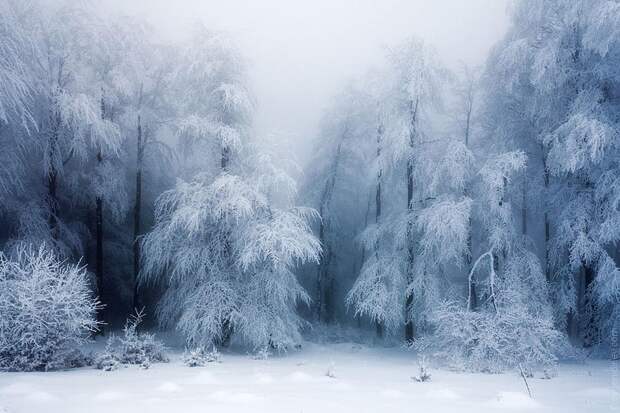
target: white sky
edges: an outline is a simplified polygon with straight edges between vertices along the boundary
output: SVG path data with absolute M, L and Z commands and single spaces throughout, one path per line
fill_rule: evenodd
M 141 14 L 167 36 L 181 37 L 188 32 L 196 20 L 202 20 L 209 28 L 228 31 L 237 39 L 251 63 L 250 72 L 259 107 L 256 122 L 259 133 L 276 134 L 296 142 L 299 148 L 304 148 L 316 132 L 319 119 L 330 98 L 353 76 L 365 72 L 382 53 L 382 48 L 415 34 L 434 46 L 447 64 L 454 66 L 461 61 L 471 65 L 482 65 L 490 48 L 503 34 L 507 26 L 507 11 L 508 0 L 221 0 L 104 0 L 111 6 L 127 14 Z

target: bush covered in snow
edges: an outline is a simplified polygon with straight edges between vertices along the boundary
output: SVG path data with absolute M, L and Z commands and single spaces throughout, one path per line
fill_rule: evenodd
M 96 355 L 93 365 L 97 369 L 108 371 L 118 370 L 122 365 L 116 352 L 113 347 L 114 343 L 114 336 L 110 336 L 106 344 L 104 351 Z
M 419 340 L 416 347 L 429 352 L 433 357 L 446 362 L 452 367 L 465 370 L 495 373 L 518 367 L 520 363 L 529 370 L 550 368 L 555 364 L 563 342 L 561 334 L 555 330 L 551 320 L 538 318 L 533 314 L 520 314 L 509 309 L 500 313 L 470 311 L 453 305 L 446 305 L 436 314 L 437 328 L 434 334 Z
M 272 352 L 268 345 L 257 350 L 253 355 L 253 359 L 258 360 L 265 360 L 269 359 L 272 355 Z
M 526 371 L 542 370 L 552 368 L 560 355 L 567 355 L 568 343 L 565 337 L 554 324 L 553 312 L 548 300 L 548 286 L 537 259 L 533 254 L 523 251 L 514 251 L 512 257 L 503 265 L 501 273 L 495 273 L 491 266 L 492 277 L 480 281 L 480 287 L 489 292 L 485 296 L 485 301 L 474 311 L 462 304 L 450 303 L 444 304 L 433 316 L 434 334 L 421 340 L 416 346 L 445 361 L 455 367 L 473 371 L 498 372 L 522 366 Z
M 431 380 L 431 376 L 428 370 L 426 362 L 426 357 L 422 356 L 419 361 L 418 366 L 418 375 L 411 378 L 415 381 L 418 382 L 426 382 Z
M 221 362 L 221 355 L 216 347 L 211 350 L 209 350 L 203 347 L 192 349 L 187 349 L 184 354 L 183 359 L 184 364 L 189 367 L 200 367 L 204 366 L 208 363 L 217 362 Z
M 169 358 L 166 354 L 165 346 L 150 333 L 139 332 L 138 327 L 142 322 L 144 318 L 144 311 L 138 311 L 128 319 L 123 329 L 123 335 L 119 337 L 112 336 L 109 338 L 104 352 L 100 353 L 96 359 L 95 364 L 96 368 L 108 371 L 116 369 L 122 365 L 139 365 L 144 368 L 149 368 L 151 363 L 156 362 L 168 362 Z
M 142 364 L 146 362 L 167 362 L 170 360 L 165 353 L 165 346 L 160 341 L 156 340 L 154 335 L 150 333 L 138 332 L 138 326 L 143 322 L 144 314 L 142 311 L 138 311 L 127 320 L 123 332 L 123 336 L 118 339 L 120 345 L 119 349 L 120 359 L 123 364 Z
M 8 257 L 0 253 L 0 370 L 19 371 L 45 370 L 69 367 L 75 365 L 77 347 L 87 342 L 90 334 L 97 330 L 98 325 L 95 318 L 98 302 L 90 293 L 85 267 L 71 265 L 57 259 L 55 255 L 44 246 L 37 249 L 22 246 L 17 249 L 14 257 Z

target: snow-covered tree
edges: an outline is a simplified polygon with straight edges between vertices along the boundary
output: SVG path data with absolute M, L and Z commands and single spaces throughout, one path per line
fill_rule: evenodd
M 290 202 L 296 189 L 294 182 L 266 154 L 253 159 L 248 138 L 253 104 L 245 86 L 245 72 L 237 52 L 218 35 L 200 28 L 184 54 L 187 63 L 180 72 L 177 79 L 187 92 L 178 126 L 182 156 L 186 159 L 195 160 L 198 172 L 186 181 L 179 181 L 175 188 L 164 193 L 157 201 L 155 226 L 142 243 L 142 277 L 145 282 L 160 281 L 166 285 L 166 291 L 157 311 L 164 325 L 176 326 L 193 346 L 210 346 L 224 344 L 234 335 L 255 348 L 270 346 L 281 350 L 298 341 L 301 321 L 294 311 L 298 301 L 308 301 L 308 297 L 292 272 L 296 265 L 308 261 L 317 261 L 320 245 L 311 233 L 309 220 L 314 216 L 312 210 L 292 208 Z M 191 153 L 201 148 L 216 148 L 217 158 L 207 157 L 208 163 Z M 184 172 L 192 174 L 193 168 Z
M 476 274 L 477 289 L 467 288 L 467 299 L 463 301 L 460 294 L 449 298 L 430 316 L 434 331 L 417 344 L 418 348 L 457 367 L 478 371 L 497 372 L 522 365 L 529 370 L 553 366 L 564 349 L 565 342 L 561 333 L 555 328 L 547 281 L 537 256 L 526 248 L 527 244 L 518 231 L 510 198 L 511 181 L 525 167 L 526 157 L 522 152 L 508 152 L 490 158 L 480 171 L 480 185 L 476 208 L 484 234 L 483 252 L 474 260 L 467 282 L 472 283 Z M 467 220 L 461 218 L 462 225 L 467 226 Z M 473 302 L 480 303 L 474 308 Z M 467 234 L 466 229 L 459 234 Z
M 157 221 L 155 228 L 144 238 L 143 273 L 144 280 L 159 280 L 166 283 L 166 293 L 158 310 L 162 322 L 167 325 L 173 325 L 183 332 L 191 345 L 208 346 L 223 343 L 232 332 L 255 348 L 270 346 L 279 349 L 286 348 L 298 340 L 301 321 L 295 313 L 295 306 L 298 301 L 307 301 L 308 297 L 292 272 L 296 264 L 308 261 L 317 261 L 320 245 L 311 233 L 309 222 L 313 215 L 311 210 L 278 206 L 272 202 L 270 192 L 283 189 L 279 182 L 272 179 L 283 175 L 267 176 L 259 173 L 245 177 L 224 173 L 212 181 L 207 174 L 199 174 L 189 183 L 181 182 L 158 200 Z M 264 168 L 268 159 L 262 157 L 259 165 Z M 272 180 L 273 185 L 265 185 L 265 179 Z
M 526 151 L 531 159 L 542 159 L 537 174 L 543 188 L 543 221 L 547 278 L 551 279 L 559 323 L 567 324 L 572 335 L 581 335 L 586 345 L 596 344 L 605 336 L 600 329 L 608 331 L 618 322 L 618 274 L 616 257 L 610 253 L 617 241 L 615 228 L 618 212 L 615 202 L 617 143 L 619 135 L 616 98 L 620 73 L 617 68 L 619 39 L 616 27 L 620 17 L 618 5 L 611 1 L 568 1 L 546 2 L 526 1 L 518 2 L 513 10 L 513 26 L 493 53 L 488 70 L 490 76 L 488 89 L 495 88 L 494 115 L 495 123 L 505 125 L 502 135 L 512 141 L 512 146 Z M 524 211 L 524 224 L 529 219 Z
M 36 124 L 32 116 L 33 85 L 34 81 L 31 66 L 33 62 L 31 50 L 35 45 L 24 27 L 27 23 L 22 15 L 28 7 L 20 5 L 12 0 L 2 0 L 0 4 L 0 122 L 5 125 L 13 121 L 28 130 L 36 129 Z
M 436 195 L 431 188 L 421 185 L 432 176 L 435 144 L 443 138 L 437 130 L 435 119 L 440 116 L 443 94 L 441 82 L 448 75 L 431 49 L 418 40 L 411 39 L 389 50 L 384 77 L 389 80 L 379 94 L 382 115 L 378 129 L 383 136 L 378 142 L 376 161 L 378 176 L 376 209 L 378 213 L 375 227 L 363 237 L 367 250 L 367 262 L 349 296 L 350 304 L 379 321 L 393 328 L 405 321 L 405 337 L 411 341 L 414 336 L 414 318 L 422 316 L 429 303 L 431 291 L 425 289 L 436 281 L 433 276 L 420 269 L 425 265 L 416 263 L 419 241 L 416 226 L 417 214 Z M 399 197 L 405 194 L 404 208 L 399 208 L 394 204 L 388 205 L 387 213 L 380 212 L 381 194 L 386 185 Z M 406 193 L 396 183 L 402 176 L 403 168 Z M 373 310 L 374 314 L 368 312 L 372 302 L 382 302 L 381 306 Z M 389 260 L 390 266 L 382 261 Z
M 185 165 L 185 177 L 191 177 L 194 172 L 208 170 L 215 175 L 230 167 L 231 160 L 238 154 L 247 139 L 254 109 L 254 103 L 248 88 L 243 58 L 231 39 L 220 33 L 209 31 L 203 26 L 197 26 L 188 44 L 181 52 L 180 63 L 176 76 L 178 87 L 179 110 L 177 125 L 181 152 Z

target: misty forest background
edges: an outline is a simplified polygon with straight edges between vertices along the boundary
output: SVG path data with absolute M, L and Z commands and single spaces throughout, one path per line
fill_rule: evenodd
M 58 366 L 58 356 L 92 336 L 120 328 L 134 310 L 144 308 L 150 325 L 178 331 L 190 347 L 208 348 L 237 345 L 256 350 L 283 351 L 299 345 L 304 335 L 373 337 L 376 344 L 405 343 L 429 356 L 472 371 L 499 371 L 519 365 L 531 369 L 553 366 L 559 359 L 587 354 L 618 358 L 620 317 L 620 2 L 609 0 L 520 0 L 511 7 L 511 28 L 492 51 L 484 67 L 449 71 L 431 45 L 413 38 L 386 47 L 383 61 L 341 87 L 325 112 L 309 160 L 300 168 L 292 157 L 291 142 L 256 135 L 252 117 L 257 105 L 248 76 L 253 67 L 227 35 L 198 25 L 190 38 L 175 44 L 160 41 L 155 28 L 138 19 L 99 12 L 92 3 L 0 0 L 0 318 L 0 366 L 4 369 L 38 369 Z

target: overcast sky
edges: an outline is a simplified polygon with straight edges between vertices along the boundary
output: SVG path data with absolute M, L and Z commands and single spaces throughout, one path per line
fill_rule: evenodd
M 196 20 L 201 20 L 210 28 L 227 31 L 235 37 L 251 62 L 250 73 L 259 106 L 256 121 L 258 132 L 282 135 L 299 143 L 308 142 L 316 132 L 318 122 L 322 112 L 332 96 L 353 76 L 365 72 L 381 55 L 383 47 L 415 34 L 433 45 L 448 65 L 456 66 L 460 60 L 471 65 L 482 64 L 490 48 L 503 34 L 507 26 L 506 12 L 509 0 L 230 0 L 107 0 L 110 6 L 127 14 L 141 14 L 167 36 L 180 38 L 190 30 Z

